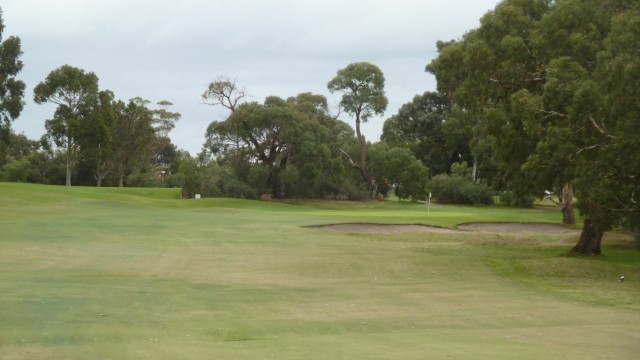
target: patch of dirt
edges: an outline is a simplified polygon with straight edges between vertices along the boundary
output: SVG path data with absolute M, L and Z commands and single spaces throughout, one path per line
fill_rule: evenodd
M 452 234 L 471 231 L 492 232 L 527 232 L 550 233 L 568 233 L 578 231 L 560 224 L 546 223 L 465 223 L 458 225 L 458 229 L 453 229 L 416 224 L 385 224 L 363 223 L 345 223 L 341 224 L 332 224 L 326 225 L 308 226 L 308 228 L 315 228 L 343 232 L 378 234 L 385 234 L 405 232 L 424 232 L 448 234 Z

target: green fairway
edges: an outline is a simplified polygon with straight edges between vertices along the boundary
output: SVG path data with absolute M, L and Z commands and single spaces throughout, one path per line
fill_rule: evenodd
M 336 223 L 426 224 L 452 228 L 466 222 L 559 222 L 558 209 L 521 210 L 498 207 L 428 206 L 406 202 L 376 202 L 366 203 L 303 201 L 284 203 L 221 199 L 181 200 L 177 189 L 130 189 L 67 187 L 0 183 L 0 359 L 569 359 L 637 359 L 640 355 L 640 252 L 633 249 L 633 241 L 622 234 L 608 234 L 603 242 L 605 257 L 582 258 L 565 255 L 577 238 L 577 230 L 564 233 L 467 231 L 454 234 L 415 232 L 370 234 L 331 231 L 303 226 Z M 626 282 L 617 280 L 624 273 Z

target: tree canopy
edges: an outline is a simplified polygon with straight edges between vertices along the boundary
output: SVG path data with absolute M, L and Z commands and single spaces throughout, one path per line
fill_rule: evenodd
M 377 184 L 374 177 L 369 172 L 367 160 L 367 142 L 361 131 L 361 123 L 367 121 L 372 115 L 382 115 L 386 109 L 388 101 L 384 91 L 385 78 L 382 72 L 377 66 L 367 62 L 350 63 L 347 67 L 339 70 L 334 78 L 328 82 L 327 87 L 332 93 L 337 91 L 342 93 L 340 104 L 347 114 L 355 115 L 356 135 L 360 145 L 360 157 L 358 163 L 350 159 L 351 166 L 358 169 L 363 179 L 368 185 L 371 194 L 371 198 L 375 198 L 377 193 Z
M 24 107 L 24 94 L 26 86 L 24 82 L 16 78 L 23 68 L 23 63 L 20 59 L 22 54 L 20 37 L 10 36 L 6 40 L 3 38 L 4 24 L 2 10 L 0 7 L 0 168 L 5 162 L 6 150 L 9 140 L 9 135 L 11 131 L 11 123 L 18 118 Z
M 639 76 L 637 54 L 639 41 L 638 14 L 640 6 L 636 1 L 505 0 L 481 19 L 480 27 L 467 33 L 460 41 L 439 44 L 440 54 L 426 69 L 436 76 L 439 91 L 457 108 L 475 120 L 474 137 L 488 140 L 496 155 L 506 182 L 520 195 L 541 193 L 545 187 L 569 183 L 574 185 L 579 207 L 586 217 L 582 237 L 574 249 L 578 253 L 599 254 L 602 233 L 618 224 L 640 218 L 633 195 L 640 192 L 637 165 L 640 159 L 636 153 L 621 151 L 621 145 L 637 141 L 637 131 L 627 131 L 638 124 L 638 109 L 631 99 L 636 94 Z
M 66 185 L 71 186 L 71 170 L 77 156 L 79 139 L 81 135 L 82 123 L 89 120 L 89 113 L 95 106 L 98 99 L 98 77 L 92 72 L 85 72 L 84 70 L 67 65 L 63 65 L 49 74 L 45 80 L 37 85 L 34 90 L 34 101 L 38 104 L 49 102 L 58 105 L 53 118 L 46 121 L 47 134 L 52 138 L 57 145 L 66 148 Z

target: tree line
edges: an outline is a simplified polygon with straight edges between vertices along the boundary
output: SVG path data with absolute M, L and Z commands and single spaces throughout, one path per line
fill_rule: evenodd
M 326 82 L 328 91 L 342 95 L 338 112 L 333 115 L 323 94 L 302 93 L 285 98 L 270 96 L 261 102 L 246 101 L 248 93 L 233 80 L 222 77 L 212 81 L 202 95 L 203 103 L 228 109 L 227 118 L 214 121 L 206 129 L 202 152 L 192 156 L 171 144 L 169 133 L 181 115 L 169 111 L 170 102 L 160 101 L 153 110 L 145 99 L 116 100 L 112 91 L 99 90 L 97 75 L 66 65 L 55 70 L 33 90 L 36 103 L 56 103 L 56 112 L 44 123 L 48 134 L 37 142 L 11 132 L 11 124 L 22 110 L 25 85 L 15 78 L 22 68 L 19 37 L 11 37 L 1 43 L 0 178 L 17 181 L 90 184 L 120 186 L 181 186 L 185 197 L 194 195 L 269 198 L 375 199 L 394 194 L 400 198 L 424 201 L 431 192 L 438 201 L 457 203 L 492 203 L 496 195 L 503 204 L 526 207 L 547 192 L 557 196 L 564 224 L 575 223 L 575 207 L 585 216 L 583 231 L 573 251 L 582 254 L 599 254 L 603 232 L 620 226 L 640 231 L 640 156 L 634 150 L 640 142 L 638 97 L 640 88 L 640 4 L 630 0 L 504 0 L 481 18 L 480 26 L 456 40 L 436 42 L 438 54 L 424 69 L 438 80 L 436 90 L 418 94 L 385 121 L 380 142 L 367 141 L 361 130 L 372 116 L 383 114 L 387 106 L 384 75 L 376 65 L 366 62 L 351 63 Z M 0 41 L 3 29 L 0 17 Z

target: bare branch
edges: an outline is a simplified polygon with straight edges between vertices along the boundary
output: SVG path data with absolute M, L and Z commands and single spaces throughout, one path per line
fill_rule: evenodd
M 202 95 L 203 103 L 210 105 L 220 105 L 228 109 L 232 112 L 234 112 L 240 100 L 247 96 L 246 92 L 244 88 L 238 88 L 235 80 L 231 80 L 230 78 L 222 76 L 209 84 L 208 88 Z
M 335 121 L 337 121 L 341 114 L 342 108 L 340 107 L 338 107 L 338 111 L 336 115 L 334 116 L 332 116 L 332 120 Z
M 576 155 L 580 154 L 581 152 L 594 149 L 600 146 L 599 144 L 596 144 L 594 145 L 580 149 L 576 152 Z
M 545 113 L 545 118 L 548 118 L 554 116 L 563 117 L 565 118 L 569 116 L 566 114 L 561 113 L 553 111 L 540 110 L 544 115 Z
M 348 160 L 351 166 L 355 168 L 360 169 L 360 166 L 352 160 L 348 153 L 347 153 L 343 150 L 342 149 L 338 149 L 341 153 L 345 155 L 345 156 Z
M 601 125 L 603 126 L 598 125 L 594 118 L 590 116 L 589 119 L 591 123 L 596 129 L 599 132 L 605 136 L 609 138 L 614 138 L 614 136 L 608 133 L 604 127 L 604 125 Z

